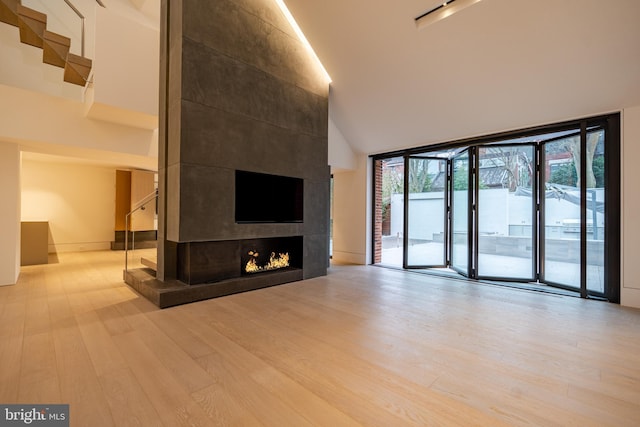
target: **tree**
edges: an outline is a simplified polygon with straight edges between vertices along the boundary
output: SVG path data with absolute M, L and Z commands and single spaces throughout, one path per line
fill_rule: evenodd
M 409 159 L 409 193 L 419 193 L 431 191 L 432 182 L 429 173 L 429 159 Z
M 598 131 L 587 133 L 586 150 L 586 167 L 587 165 L 586 176 L 587 180 L 586 185 L 587 188 L 593 188 L 597 187 L 597 184 L 593 165 L 595 152 L 599 141 L 602 135 L 602 130 Z M 580 137 L 579 135 L 575 135 L 564 140 L 563 146 L 567 151 L 571 153 L 577 177 L 576 183 L 576 187 L 580 187 Z
M 594 157 L 592 164 L 593 172 L 595 178 L 596 184 L 596 188 L 604 188 L 604 174 L 605 170 L 604 163 L 604 156 L 601 155 L 597 157 Z
M 454 191 L 469 190 L 469 180 L 468 171 L 466 166 L 461 166 L 455 170 L 453 181 L 453 187 Z
M 501 168 L 507 172 L 507 186 L 510 192 L 515 192 L 518 186 L 530 186 L 531 178 L 533 174 L 532 161 L 520 147 L 488 147 L 486 153 L 488 158 L 495 167 Z
M 575 187 L 577 183 L 577 176 L 575 168 L 573 162 L 569 163 L 566 163 L 556 166 L 550 176 L 547 182 L 551 183 L 568 186 Z
M 383 162 L 382 181 L 382 216 L 383 220 L 388 218 L 391 199 L 392 195 L 403 193 L 404 182 L 403 181 L 403 173 L 401 169 L 397 167 L 388 167 Z

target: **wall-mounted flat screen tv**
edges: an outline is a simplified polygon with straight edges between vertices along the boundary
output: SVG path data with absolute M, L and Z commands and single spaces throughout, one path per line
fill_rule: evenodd
M 303 179 L 283 176 L 236 170 L 235 183 L 235 222 L 240 223 L 288 223 L 303 222 Z

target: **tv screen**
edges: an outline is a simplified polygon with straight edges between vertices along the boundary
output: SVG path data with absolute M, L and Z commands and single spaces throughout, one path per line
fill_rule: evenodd
M 235 183 L 235 219 L 237 223 L 278 223 L 303 222 L 303 179 L 244 171 L 236 170 Z

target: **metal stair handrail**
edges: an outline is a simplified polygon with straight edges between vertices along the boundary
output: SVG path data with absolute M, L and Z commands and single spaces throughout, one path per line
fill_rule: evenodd
M 149 203 L 156 200 L 158 196 L 158 190 L 156 190 L 143 198 L 138 202 L 134 204 L 135 208 L 125 215 L 125 273 L 128 272 L 128 247 L 129 223 L 129 219 L 131 215 L 139 210 L 144 210 Z M 132 236 L 133 250 L 135 250 L 135 239 L 133 234 Z M 135 231 L 132 232 L 135 233 Z
M 78 9 L 70 0 L 63 0 L 73 11 L 81 20 L 81 56 L 85 58 L 85 17 Z M 95 0 L 101 7 L 106 8 L 104 4 L 103 4 L 101 0 Z

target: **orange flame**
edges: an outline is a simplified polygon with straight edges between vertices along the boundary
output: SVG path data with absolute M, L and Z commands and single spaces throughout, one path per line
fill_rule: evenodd
M 266 265 L 262 266 L 257 265 L 256 260 L 259 254 L 254 251 L 249 251 L 248 254 L 252 256 L 246 264 L 245 267 L 245 272 L 250 273 L 273 270 L 287 267 L 290 265 L 289 261 L 290 257 L 288 252 L 286 253 L 279 253 L 277 257 L 274 251 L 271 253 L 269 261 Z

